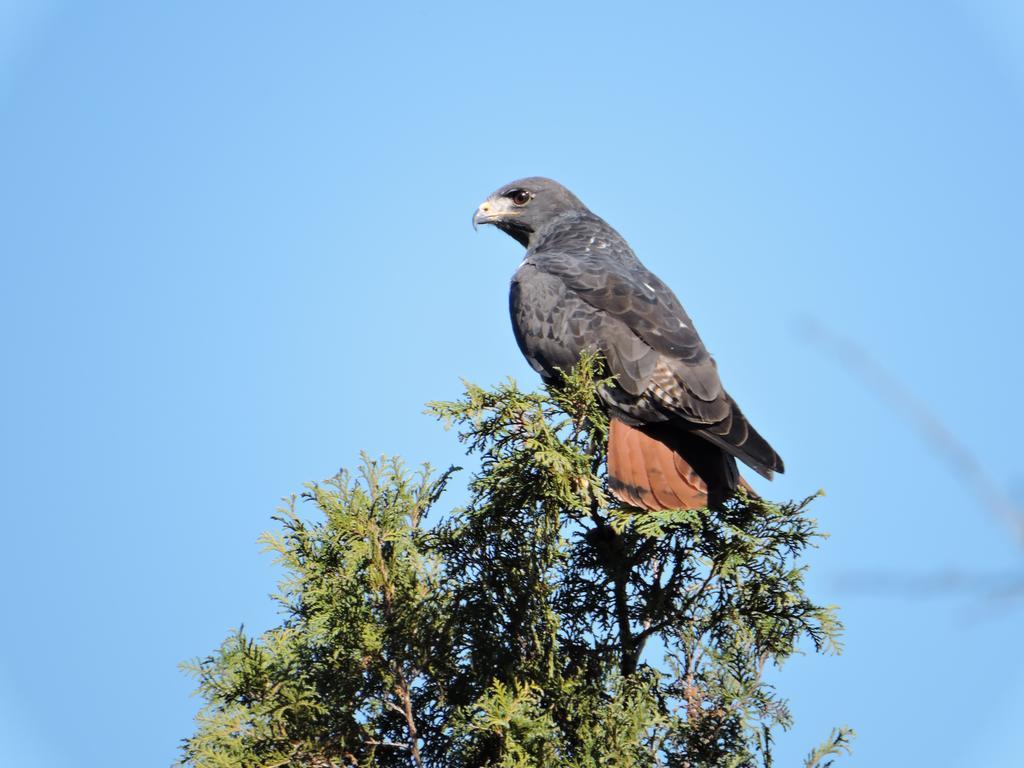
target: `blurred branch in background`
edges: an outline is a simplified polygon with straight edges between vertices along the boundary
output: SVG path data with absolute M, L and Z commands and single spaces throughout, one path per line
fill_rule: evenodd
M 955 569 L 948 569 L 915 574 L 911 574 L 894 571 L 851 571 L 841 574 L 837 580 L 837 586 L 845 591 L 906 597 L 911 596 L 922 599 L 962 594 L 973 597 L 983 595 L 993 601 L 1017 599 L 1024 595 L 1024 574 L 1008 572 L 967 572 Z
M 817 320 L 805 318 L 800 329 L 805 339 L 836 359 L 854 376 L 911 423 L 930 448 L 948 463 L 984 506 L 1002 525 L 1009 526 L 1018 544 L 1024 547 L 1024 509 L 1009 496 L 986 470 L 983 463 L 915 395 L 898 381 L 860 345 L 851 339 L 832 332 Z M 948 598 L 958 594 L 976 598 L 981 595 L 991 601 L 1014 601 L 1024 597 L 1024 572 L 971 572 L 955 569 L 938 569 L 916 574 L 893 571 L 855 571 L 842 574 L 837 581 L 837 588 L 856 593 L 918 599 L 934 597 Z
M 1008 496 L 986 470 L 982 462 L 909 390 L 898 381 L 861 346 L 853 340 L 831 331 L 817 320 L 807 318 L 802 321 L 801 333 L 807 340 L 840 361 L 846 369 L 858 378 L 871 390 L 907 419 L 930 447 L 951 465 L 957 476 L 962 479 L 983 504 L 1001 523 L 1010 526 L 1019 545 L 1024 546 L 1024 508 Z

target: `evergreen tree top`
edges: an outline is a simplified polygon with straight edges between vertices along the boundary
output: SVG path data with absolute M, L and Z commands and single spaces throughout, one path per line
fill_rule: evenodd
M 620 505 L 607 492 L 604 469 L 607 422 L 595 393 L 600 385 L 598 361 L 586 359 L 556 387 L 525 393 L 512 381 L 488 390 L 467 383 L 461 400 L 429 404 L 431 411 L 457 432 L 482 465 L 469 481 L 469 505 L 439 515 L 440 498 L 457 470 L 409 472 L 398 458 L 367 459 L 355 475 L 345 472 L 300 494 L 317 512 L 310 521 L 299 516 L 295 497 L 277 516 L 282 530 L 261 537 L 287 572 L 276 596 L 283 613 L 281 625 L 255 638 L 238 629 L 214 653 L 187 666 L 204 701 L 195 734 L 182 743 L 184 766 L 433 767 L 770 766 L 773 734 L 792 723 L 786 703 L 762 678 L 766 664 L 779 666 L 805 643 L 820 652 L 838 652 L 841 627 L 833 608 L 816 604 L 805 594 L 802 553 L 822 536 L 802 503 L 775 504 L 744 496 L 717 510 L 642 512 Z M 841 727 L 807 756 L 807 768 L 830 766 L 833 756 L 848 750 L 852 731 Z

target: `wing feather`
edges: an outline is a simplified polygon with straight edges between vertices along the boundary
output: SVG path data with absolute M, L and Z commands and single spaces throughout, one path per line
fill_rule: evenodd
M 578 221 L 532 248 L 513 280 L 510 304 L 517 341 L 531 365 L 550 381 L 558 369 L 569 370 L 586 348 L 603 353 L 618 386 L 601 394 L 610 406 L 637 424 L 682 420 L 695 432 L 767 477 L 783 468 L 781 459 L 751 426 L 721 384 L 716 365 L 678 299 L 664 283 L 640 263 L 624 240 L 601 220 L 595 217 Z

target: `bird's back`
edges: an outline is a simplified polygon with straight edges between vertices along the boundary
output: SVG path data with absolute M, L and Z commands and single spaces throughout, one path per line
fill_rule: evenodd
M 601 353 L 615 382 L 600 392 L 613 422 L 609 448 L 609 474 L 613 489 L 624 500 L 654 509 L 691 502 L 690 492 L 719 499 L 734 491 L 740 481 L 735 465 L 736 457 L 767 477 L 783 468 L 781 458 L 753 428 L 721 384 L 717 367 L 674 292 L 639 261 L 625 239 L 558 184 L 545 179 L 524 179 L 494 194 L 478 211 L 479 221 L 493 222 L 527 246 L 526 257 L 511 281 L 510 308 L 517 343 L 532 366 L 549 382 L 556 381 L 588 350 Z M 686 472 L 695 472 L 705 484 L 703 491 L 689 483 Z M 622 473 L 639 469 L 632 478 L 639 486 L 623 480 Z

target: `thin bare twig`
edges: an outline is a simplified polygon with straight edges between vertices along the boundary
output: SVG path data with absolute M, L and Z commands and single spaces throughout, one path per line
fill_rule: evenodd
M 416 727 L 412 708 L 410 688 L 400 667 L 396 664 L 400 686 L 396 686 L 396 691 L 400 696 L 403 703 L 405 717 L 409 734 L 409 747 L 414 760 L 418 767 L 422 768 L 423 764 L 418 743 L 418 732 Z
M 937 571 L 918 573 L 887 571 L 845 572 L 838 577 L 838 587 L 847 591 L 919 599 L 931 597 L 943 597 L 953 593 L 962 593 L 972 598 L 985 597 L 994 600 L 1012 598 L 1024 592 L 1024 572 L 970 572 L 954 569 Z
M 409 737 L 408 747 L 418 768 L 422 768 L 423 764 L 418 743 L 418 734 L 412 708 L 410 687 L 400 661 L 396 659 L 392 661 L 392 670 L 397 681 L 393 691 L 401 703 L 400 707 L 392 702 L 386 702 L 389 707 L 398 712 L 405 718 Z M 375 557 L 382 580 L 382 587 L 383 609 L 386 621 L 390 622 L 393 615 L 394 587 L 390 580 L 389 570 L 386 563 L 383 547 L 379 542 L 375 542 L 377 551 Z
M 615 616 L 619 634 L 620 668 L 624 677 L 628 677 L 636 671 L 638 660 L 638 653 L 629 613 L 628 590 L 628 582 L 633 563 L 629 562 L 623 552 L 619 551 L 616 556 L 612 554 L 615 548 L 613 542 L 621 543 L 622 537 L 600 514 L 598 498 L 596 494 L 591 498 L 590 509 L 590 517 L 600 531 L 602 537 L 607 537 L 608 550 L 607 557 L 603 558 L 605 570 L 613 582 L 613 612 Z M 601 456 L 597 449 L 595 438 L 593 435 L 588 448 L 592 462 L 592 470 L 596 473 L 601 465 Z
M 874 392 L 908 419 L 931 447 L 956 469 L 956 476 L 963 480 L 994 515 L 1005 524 L 1010 526 L 1019 543 L 1024 547 L 1024 510 L 1007 495 L 989 474 L 980 460 L 909 390 L 898 381 L 860 345 L 848 338 L 830 331 L 817 321 L 809 319 L 804 322 L 804 335 L 812 342 L 832 353 L 848 370 L 856 375 Z

